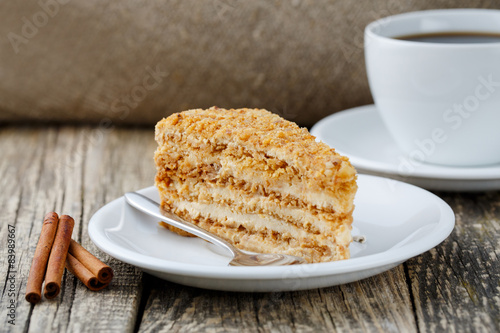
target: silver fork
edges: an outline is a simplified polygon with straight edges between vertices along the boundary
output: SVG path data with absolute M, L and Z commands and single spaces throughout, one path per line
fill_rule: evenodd
M 172 213 L 161 209 L 160 205 L 156 202 L 136 192 L 127 192 L 124 196 L 128 204 L 137 209 L 145 213 L 169 224 L 201 238 L 213 244 L 225 249 L 231 253 L 233 257 L 229 264 L 233 266 L 276 266 L 302 264 L 306 263 L 305 259 L 289 255 L 260 253 L 248 254 L 238 249 L 225 240 L 187 221 Z

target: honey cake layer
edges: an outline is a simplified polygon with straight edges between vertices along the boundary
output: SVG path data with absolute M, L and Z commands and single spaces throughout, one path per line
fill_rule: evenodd
M 312 233 L 316 233 L 329 234 L 333 236 L 340 226 L 346 223 L 346 219 L 351 218 L 351 212 L 345 213 L 340 213 L 332 211 L 325 211 L 318 209 L 311 205 L 299 205 L 299 200 L 290 200 L 290 198 L 282 198 L 273 194 L 265 196 L 257 191 L 250 191 L 231 185 L 201 181 L 197 179 L 188 179 L 181 182 L 169 178 L 168 184 L 158 179 L 157 185 L 163 195 L 162 200 L 168 200 L 168 205 L 175 204 L 176 201 L 181 200 L 228 206 L 234 211 L 258 214 L 267 214 L 306 229 Z M 351 242 L 348 238 L 345 242 Z
M 349 212 L 353 210 L 353 200 L 356 189 L 355 180 L 339 178 L 335 186 L 325 189 L 309 187 L 305 177 L 300 174 L 297 169 L 278 159 L 266 157 L 265 152 L 249 152 L 242 148 L 229 145 L 218 151 L 214 151 L 212 145 L 207 145 L 203 148 L 187 145 L 184 140 L 178 141 L 167 140 L 157 151 L 155 157 L 157 165 L 164 166 L 157 170 L 161 178 L 170 177 L 165 173 L 175 173 L 180 177 L 199 177 L 210 178 L 225 181 L 229 178 L 263 187 L 268 191 L 290 196 L 318 207 L 329 208 L 342 212 Z
M 277 226 L 277 221 L 268 216 L 261 216 L 254 214 L 235 213 L 226 207 L 190 202 L 181 200 L 176 202 L 176 206 L 164 208 L 229 241 L 237 247 L 244 250 L 257 252 L 290 254 L 305 258 L 309 262 L 322 262 L 349 258 L 349 250 L 348 246 L 336 243 L 331 238 L 321 235 L 311 234 L 304 231 L 300 232 L 290 227 L 280 233 L 269 226 Z M 270 227 L 258 230 L 245 228 L 239 221 L 252 221 L 253 225 L 263 224 Z

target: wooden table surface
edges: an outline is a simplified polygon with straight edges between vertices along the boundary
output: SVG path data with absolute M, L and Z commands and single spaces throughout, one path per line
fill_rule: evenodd
M 184 286 L 155 278 L 98 250 L 89 238 L 87 231 L 89 219 L 99 208 L 126 192 L 153 185 L 155 171 L 152 158 L 155 147 L 152 129 L 102 127 L 26 127 L 0 126 L 0 242 L 0 274 L 4 278 L 2 282 L 0 331 L 15 332 L 144 332 L 148 331 L 179 332 L 330 332 L 334 331 L 409 332 L 500 332 L 500 192 L 478 193 L 436 193 L 453 208 L 456 215 L 456 226 L 450 237 L 437 247 L 385 273 L 346 285 L 303 291 L 268 293 L 239 293 L 205 290 Z M 115 269 L 115 277 L 110 287 L 100 292 L 90 292 L 68 272 L 64 274 L 61 294 L 54 300 L 43 300 L 34 307 L 24 300 L 27 277 L 45 213 L 50 211 L 71 215 L 76 221 L 73 238 Z M 8 238 L 12 233 L 16 242 L 9 258 Z M 14 259 L 10 267 L 8 259 Z

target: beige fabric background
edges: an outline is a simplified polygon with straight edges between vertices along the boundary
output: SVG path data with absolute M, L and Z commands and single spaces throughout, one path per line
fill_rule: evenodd
M 42 0 L 38 1 L 1 1 L 0 7 L 0 122 L 38 121 L 83 122 L 99 123 L 111 120 L 115 124 L 153 124 L 168 114 L 190 108 L 211 106 L 232 107 L 262 107 L 278 113 L 303 125 L 310 125 L 332 112 L 372 102 L 367 82 L 363 57 L 363 29 L 366 24 L 376 19 L 398 13 L 432 8 L 471 7 L 500 8 L 500 1 L 472 0 L 412 0 L 250 1 L 239 0 L 179 1 L 153 1 Z

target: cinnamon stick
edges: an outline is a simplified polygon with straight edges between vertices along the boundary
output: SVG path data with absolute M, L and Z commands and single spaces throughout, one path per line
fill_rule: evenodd
M 77 259 L 69 252 L 66 259 L 66 268 L 75 276 L 89 289 L 93 291 L 98 291 L 108 286 L 110 283 L 101 283 L 94 274 L 90 271 Z
M 74 224 L 73 218 L 67 215 L 62 215 L 59 220 L 59 224 L 56 233 L 49 259 L 45 279 L 44 296 L 48 299 L 56 297 L 60 292 L 62 276 L 64 272 L 64 269 Z
M 41 299 L 41 292 L 46 270 L 47 264 L 56 233 L 59 219 L 58 213 L 50 212 L 45 215 L 39 239 L 32 262 L 28 279 L 25 299 L 32 304 L 38 303 Z
M 72 256 L 78 260 L 84 267 L 94 275 L 101 284 L 109 284 L 113 277 L 113 270 L 107 265 L 102 262 L 84 248 L 77 242 L 72 239 L 70 243 L 69 252 Z M 78 275 L 74 274 L 75 276 L 79 277 Z

